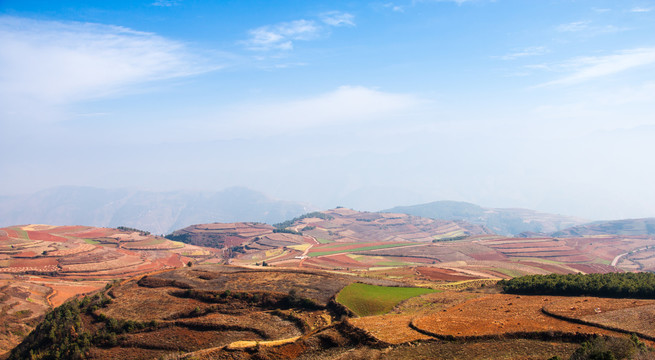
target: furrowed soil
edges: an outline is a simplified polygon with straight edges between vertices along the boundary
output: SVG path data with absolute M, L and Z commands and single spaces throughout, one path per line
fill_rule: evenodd
M 412 325 L 419 331 L 444 339 L 479 339 L 514 336 L 521 337 L 539 336 L 543 335 L 548 337 L 581 334 L 590 336 L 595 334 L 620 337 L 626 335 L 619 332 L 562 320 L 545 314 L 541 309 L 554 303 L 570 307 L 574 306 L 577 298 L 548 296 L 523 296 L 500 294 L 491 294 L 459 304 L 444 311 L 417 317 L 412 321 Z M 609 303 L 615 302 L 617 307 L 623 306 L 620 299 L 604 299 Z

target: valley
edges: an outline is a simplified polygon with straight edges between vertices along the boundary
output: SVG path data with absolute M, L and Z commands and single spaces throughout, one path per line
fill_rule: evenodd
M 633 332 L 648 346 L 655 338 L 648 325 L 655 316 L 655 300 L 643 300 L 504 294 L 497 281 L 532 274 L 608 273 L 655 270 L 655 240 L 650 233 L 637 231 L 612 235 L 607 226 L 593 224 L 593 233 L 581 235 L 581 228 L 555 236 L 511 237 L 496 235 L 485 227 L 460 220 L 439 220 L 403 214 L 360 212 L 345 207 L 307 214 L 275 225 L 255 222 L 196 224 L 162 237 L 129 227 L 107 228 L 81 226 L 22 225 L 0 229 L 0 287 L 4 331 L 0 333 L 0 349 L 6 353 L 20 343 L 10 358 L 21 358 L 38 342 L 43 359 L 52 351 L 93 359 L 133 359 L 177 356 L 190 359 L 279 358 L 401 358 L 406 355 L 481 358 L 479 347 L 498 347 L 498 353 L 509 358 L 544 359 L 555 355 L 568 359 L 580 343 L 599 335 L 622 339 Z M 44 315 L 61 304 L 79 318 L 72 325 L 75 334 L 87 334 L 65 344 L 41 338 Z M 635 230 L 646 227 L 623 225 Z

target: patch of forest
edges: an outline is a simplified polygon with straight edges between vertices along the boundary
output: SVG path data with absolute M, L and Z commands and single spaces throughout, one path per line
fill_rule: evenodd
M 594 274 L 571 274 L 561 275 L 557 274 L 541 275 L 528 275 L 498 282 L 505 293 L 533 295 L 590 296 L 624 298 L 655 298 L 655 274 L 642 272 L 640 273 L 616 273 Z

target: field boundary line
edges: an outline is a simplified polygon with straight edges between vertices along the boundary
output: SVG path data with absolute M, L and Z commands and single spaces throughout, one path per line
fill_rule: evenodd
M 547 309 L 546 306 L 542 306 L 541 312 L 546 315 L 560 320 L 583 325 L 594 327 L 602 329 L 621 333 L 631 335 L 629 334 L 634 334 L 646 340 L 655 341 L 655 336 L 648 335 L 637 331 L 631 331 L 624 329 L 601 324 L 596 323 L 580 319 L 554 313 Z

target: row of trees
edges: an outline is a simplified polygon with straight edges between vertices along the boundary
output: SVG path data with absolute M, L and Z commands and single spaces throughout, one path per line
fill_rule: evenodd
M 499 282 L 505 293 L 576 296 L 583 295 L 604 297 L 631 298 L 655 298 L 655 274 L 643 272 L 644 273 L 618 273 L 596 274 L 573 274 L 561 275 L 557 274 L 541 275 L 529 275 Z

